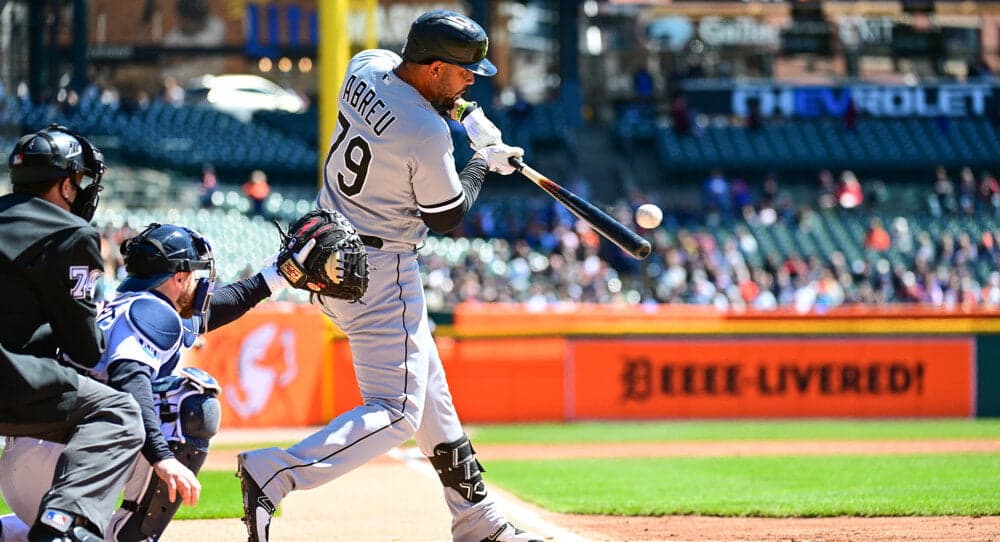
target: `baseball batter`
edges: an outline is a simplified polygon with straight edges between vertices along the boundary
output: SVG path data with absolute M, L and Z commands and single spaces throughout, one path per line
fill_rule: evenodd
M 266 541 L 274 507 L 293 489 L 309 489 L 330 481 L 413 438 L 438 472 L 452 516 L 452 539 L 460 542 L 541 540 L 516 528 L 503 517 L 483 484 L 479 462 L 458 418 L 428 322 L 416 251 L 429 230 L 444 234 L 458 225 L 476 198 L 488 171 L 511 174 L 510 157 L 524 155 L 520 148 L 497 144 L 480 149 L 460 172 L 456 172 L 451 136 L 444 116 L 477 75 L 492 76 L 497 70 L 487 58 L 488 38 L 481 26 L 463 15 L 443 10 L 423 14 L 412 24 L 402 56 L 386 50 L 367 50 L 356 55 L 350 62 L 339 92 L 339 114 L 325 163 L 325 183 L 317 199 L 318 207 L 337 209 L 353 223 L 367 248 L 371 272 L 368 290 L 359 303 L 318 296 L 320 307 L 349 337 L 357 380 L 365 404 L 334 418 L 326 427 L 288 449 L 268 448 L 240 454 L 238 472 L 243 482 L 245 517 L 251 542 Z

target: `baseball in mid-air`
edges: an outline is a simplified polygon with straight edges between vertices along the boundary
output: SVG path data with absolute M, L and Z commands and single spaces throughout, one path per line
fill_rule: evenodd
M 635 220 L 638 225 L 645 229 L 652 229 L 658 227 L 662 221 L 663 215 L 662 210 L 657 206 L 649 202 L 638 207 L 635 214 Z

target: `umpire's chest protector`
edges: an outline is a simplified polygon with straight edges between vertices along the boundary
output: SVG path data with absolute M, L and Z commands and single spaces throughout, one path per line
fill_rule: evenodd
M 55 361 L 56 350 L 72 340 L 98 351 L 101 342 L 90 314 L 91 333 L 74 334 L 75 329 L 51 325 L 52 315 L 74 314 L 81 307 L 68 285 L 74 282 L 70 274 L 77 270 L 82 297 L 92 277 L 90 270 L 101 264 L 99 247 L 94 251 L 81 246 L 76 250 L 67 250 L 67 240 L 77 237 L 81 229 L 94 230 L 79 218 L 39 198 L 18 194 L 10 194 L 0 198 L 0 304 L 0 422 L 41 423 L 63 420 L 74 405 L 78 379 L 76 371 Z M 81 321 L 79 329 L 87 329 L 86 322 Z

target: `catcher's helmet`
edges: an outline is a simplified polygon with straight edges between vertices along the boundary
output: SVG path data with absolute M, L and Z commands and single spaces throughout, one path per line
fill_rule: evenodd
M 198 279 L 193 300 L 191 316 L 199 333 L 207 331 L 208 312 L 215 281 L 215 259 L 208 241 L 194 230 L 174 225 L 151 223 L 144 231 L 122 243 L 120 249 L 128 276 L 118 287 L 118 292 L 133 292 L 154 289 L 175 273 L 180 272 L 207 271 L 207 276 Z
M 29 184 L 57 179 L 81 173 L 99 182 L 104 170 L 103 154 L 84 137 L 62 126 L 51 124 L 43 130 L 21 137 L 16 144 L 8 160 L 12 185 Z
M 486 32 L 480 25 L 470 18 L 456 12 L 445 10 L 434 10 L 423 14 L 412 23 L 402 55 L 405 60 L 420 64 L 426 64 L 438 60 L 461 66 L 478 75 L 491 76 L 497 74 L 497 68 L 486 58 L 489 42 Z
M 214 276 L 215 262 L 209 243 L 199 234 L 193 230 L 175 225 L 153 223 L 135 237 L 124 240 L 120 247 L 128 276 L 117 289 L 122 292 L 148 290 L 158 286 L 175 273 L 185 271 L 207 270 Z

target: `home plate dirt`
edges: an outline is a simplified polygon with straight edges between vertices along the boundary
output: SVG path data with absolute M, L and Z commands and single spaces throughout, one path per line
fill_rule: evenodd
M 514 522 L 553 541 L 574 542 L 679 541 L 806 541 L 841 542 L 870 541 L 889 542 L 989 541 L 1000 542 L 1000 517 L 807 518 L 803 519 L 723 518 L 688 516 L 640 517 L 581 516 L 551 513 L 521 501 L 492 485 L 490 490 L 501 502 L 503 509 Z M 281 504 L 281 514 L 271 525 L 272 542 L 355 541 L 443 542 L 450 540 L 450 517 L 441 495 L 441 487 L 426 461 L 412 450 L 396 450 L 332 482 L 316 488 L 292 492 Z M 936 441 L 822 443 L 824 453 L 949 453 L 964 452 L 995 453 L 1000 450 L 1000 440 Z M 546 446 L 548 457 L 606 457 L 614 455 L 663 456 L 723 455 L 727 443 L 686 443 L 618 447 L 613 455 L 605 446 Z M 182 542 L 204 542 L 246 540 L 246 531 L 239 519 L 173 521 L 162 540 Z M 309 428 L 268 431 L 225 431 L 212 441 L 214 445 L 298 440 L 311 432 Z M 768 444 L 786 454 L 796 454 L 796 443 L 733 443 L 728 452 L 733 455 L 770 455 Z M 541 451 L 477 445 L 477 451 L 488 468 L 489 458 L 512 458 Z M 205 469 L 235 470 L 235 450 L 212 450 Z M 813 443 L 800 443 L 802 453 L 820 453 Z

